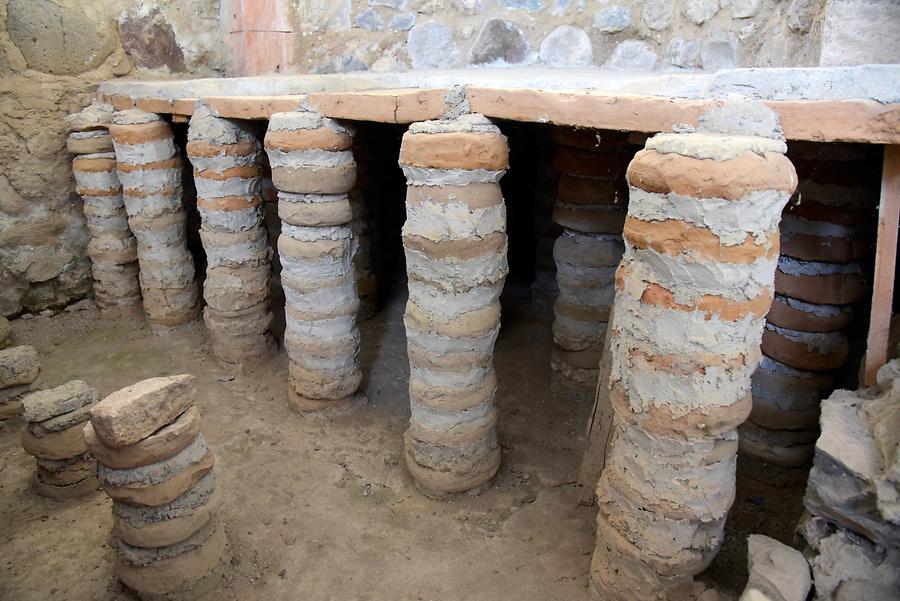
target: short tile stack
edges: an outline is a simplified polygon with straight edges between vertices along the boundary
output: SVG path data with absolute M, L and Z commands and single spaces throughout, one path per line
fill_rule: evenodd
M 296 411 L 315 411 L 349 400 L 356 394 L 361 378 L 358 358 L 359 336 L 356 317 L 359 307 L 352 261 L 351 205 L 348 195 L 356 181 L 356 166 L 351 150 L 352 132 L 338 123 L 312 112 L 299 111 L 272 115 L 264 143 L 278 193 L 282 232 L 277 243 L 282 266 L 281 278 L 286 300 L 285 347 L 289 357 L 289 402 Z
M 848 145 L 794 144 L 789 153 L 799 175 L 798 191 L 783 213 L 781 224 L 781 255 L 775 281 L 776 294 L 762 339 L 763 361 L 753 377 L 753 411 L 749 420 L 739 429 L 741 455 L 754 461 L 742 461 L 742 468 L 761 479 L 784 484 L 804 479 L 818 433 L 819 403 L 833 388 L 836 373 L 847 361 L 850 346 L 845 332 L 851 321 L 851 306 L 866 294 L 866 283 L 859 262 L 871 248 L 865 227 L 878 192 L 869 186 L 878 179 L 864 153 Z
M 197 190 L 197 204 L 202 221 L 200 234 L 208 261 L 203 291 L 206 304 L 203 317 L 209 331 L 213 355 L 228 365 L 250 366 L 265 358 L 272 349 L 272 339 L 268 329 L 272 319 L 269 300 L 270 278 L 270 249 L 263 221 L 259 161 L 261 151 L 255 133 L 245 124 L 215 116 L 206 104 L 201 102 L 195 108 L 188 133 L 187 153 L 194 168 L 194 180 Z
M 556 395 L 575 400 L 592 400 L 599 375 L 599 362 L 614 294 L 615 270 L 624 251 L 622 233 L 627 207 L 627 187 L 624 176 L 628 162 L 633 155 L 626 133 L 619 132 L 557 128 L 553 135 L 557 145 L 554 166 L 560 174 L 556 204 L 553 211 L 553 220 L 564 229 L 554 247 L 559 295 L 555 304 L 553 331 L 555 346 L 551 358 L 551 389 Z
M 221 499 L 213 472 L 214 458 L 199 431 L 199 414 L 194 405 L 196 394 L 193 375 L 184 375 L 148 379 L 113 393 L 91 408 L 89 424 L 84 427 L 84 440 L 99 463 L 99 474 L 102 485 L 113 501 L 114 532 L 113 538 L 117 552 L 116 573 L 123 583 L 144 599 L 169 599 L 195 589 L 199 582 L 222 566 L 226 553 L 225 530 L 216 518 Z
M 92 264 L 94 299 L 102 311 L 141 312 L 141 294 L 138 278 L 137 243 L 129 227 L 121 186 L 117 175 L 116 160 L 108 130 L 113 114 L 113 107 L 103 104 L 93 104 L 80 112 L 68 116 L 65 121 L 72 132 L 69 138 L 69 151 L 103 148 L 87 154 L 78 153 L 73 161 L 72 168 L 76 183 L 76 191 L 83 199 L 83 209 L 90 235 L 88 254 Z M 73 136 L 90 135 L 84 139 Z
M 194 263 L 186 243 L 186 215 L 182 201 L 182 162 L 174 141 L 171 127 L 158 115 L 137 110 L 115 112 L 110 128 L 116 152 L 118 177 L 123 187 L 123 194 L 130 227 L 137 240 L 137 255 L 140 268 L 140 281 L 144 307 L 149 324 L 158 331 L 188 323 L 199 315 L 200 309 L 198 284 L 195 280 Z
M 89 418 L 89 410 L 100 398 L 99 393 L 83 381 L 74 380 L 58 387 L 33 393 L 23 398 L 23 416 L 28 423 L 22 433 L 22 443 L 24 450 L 37 459 L 37 470 L 34 480 L 34 488 L 40 495 L 55 499 L 72 498 L 92 493 L 98 489 L 96 462 L 86 447 L 82 431 L 85 423 Z
M 40 366 L 36 349 L 32 346 L 24 345 L 0 350 L 0 421 L 21 413 L 21 397 L 32 390 L 33 384 L 37 378 L 40 370 Z M 0 326 L 4 325 L 0 321 Z M 4 332 L 0 332 L 1 337 Z M 4 338 L 8 338 L 8 334 Z
M 372 172 L 374 160 L 371 141 L 358 135 L 354 136 L 353 151 L 357 166 L 358 175 L 355 187 L 349 193 L 352 216 L 350 224 L 353 242 L 353 261 L 360 307 L 358 317 L 359 321 L 367 320 L 377 313 L 378 289 L 375 249 L 375 224 L 370 207 L 378 197 L 379 192 L 376 174 Z

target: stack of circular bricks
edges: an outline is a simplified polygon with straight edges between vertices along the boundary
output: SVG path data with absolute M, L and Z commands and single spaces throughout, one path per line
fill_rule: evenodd
M 793 144 L 788 154 L 796 166 L 800 181 L 797 194 L 783 213 L 781 227 L 781 256 L 775 280 L 776 295 L 762 340 L 763 361 L 753 378 L 753 410 L 749 419 L 740 429 L 740 450 L 742 456 L 752 460 L 741 464 L 750 474 L 775 483 L 805 481 L 817 438 L 820 400 L 832 392 L 836 372 L 846 364 L 850 345 L 845 332 L 852 318 L 851 305 L 864 297 L 867 289 L 862 266 L 857 261 L 869 253 L 871 237 L 864 227 L 874 219 L 871 213 L 877 193 L 871 185 L 879 179 L 864 151 L 849 145 L 798 144 Z
M 20 414 L 22 409 L 21 398 L 26 394 L 32 391 L 40 371 L 40 365 L 36 349 L 32 346 L 24 345 L 0 350 L 0 421 Z M 0 341 L 0 347 L 8 338 L 8 333 L 0 332 L 4 339 Z M 5 319 L 0 319 L 0 326 L 4 325 Z
M 193 375 L 184 375 L 148 379 L 113 393 L 90 408 L 90 423 L 84 427 L 84 440 L 99 464 L 100 481 L 113 502 L 113 539 L 116 550 L 116 573 L 123 583 L 144 599 L 182 598 L 188 591 L 194 591 L 190 598 L 199 598 L 198 582 L 209 583 L 226 556 L 226 539 L 224 529 L 216 517 L 222 500 L 213 471 L 214 458 L 200 433 L 198 411 L 194 405 L 196 394 Z
M 796 174 L 785 153 L 777 117 L 765 106 L 733 99 L 702 117 L 698 133 L 661 134 L 651 138 L 627 168 L 631 202 L 624 230 L 626 251 L 616 275 L 615 311 L 611 328 L 610 396 L 615 413 L 613 443 L 597 489 L 599 503 L 597 545 L 592 564 L 592 583 L 596 597 L 611 600 L 691 599 L 699 585 L 691 579 L 707 567 L 722 543 L 724 523 L 734 497 L 738 425 L 746 419 L 751 409 L 750 378 L 760 359 L 759 345 L 772 298 L 778 251 L 778 225 L 781 211 L 796 187 Z
M 614 273 L 623 252 L 622 230 L 627 208 L 627 189 L 624 177 L 625 169 L 632 154 L 627 133 L 619 132 L 557 128 L 553 135 L 558 145 L 553 165 L 560 174 L 556 204 L 553 211 L 553 220 L 564 229 L 554 246 L 559 295 L 554 306 L 553 334 L 555 345 L 551 358 L 551 391 L 560 396 L 577 400 L 592 400 L 596 389 L 601 354 L 614 293 Z
M 362 379 L 358 359 L 359 335 L 356 318 L 359 307 L 352 261 L 351 205 L 348 194 L 356 181 L 356 167 L 352 152 L 352 132 L 338 123 L 313 112 L 299 111 L 272 115 L 264 141 L 277 190 L 282 230 L 278 245 L 282 269 L 281 278 L 286 300 L 285 347 L 289 357 L 289 402 L 296 411 L 319 410 L 352 399 Z
M 361 321 L 371 318 L 377 312 L 378 292 L 378 284 L 375 251 L 375 224 L 370 208 L 379 196 L 376 174 L 372 173 L 373 163 L 373 141 L 365 139 L 357 134 L 353 141 L 353 152 L 357 167 L 357 181 L 349 196 L 352 214 L 351 226 L 353 241 L 353 261 L 357 285 L 357 290 L 360 306 L 358 318 Z
M 89 418 L 89 410 L 100 398 L 99 392 L 82 381 L 75 380 L 56 388 L 35 392 L 22 399 L 23 415 L 27 423 L 21 437 L 23 448 L 37 460 L 37 470 L 33 482 L 35 490 L 42 496 L 57 499 L 79 497 L 96 491 L 98 487 L 96 461 L 87 449 L 83 435 L 84 424 Z
M 76 183 L 76 192 L 83 198 L 83 209 L 90 236 L 88 255 L 92 263 L 94 299 L 103 311 L 117 310 L 128 313 L 141 311 L 141 293 L 138 279 L 137 244 L 129 226 L 120 183 L 116 171 L 116 160 L 108 128 L 113 114 L 113 107 L 103 104 L 92 104 L 81 112 L 67 116 L 66 122 L 71 132 L 67 141 L 69 152 L 76 155 L 73 161 L 72 168 Z
M 489 483 L 499 467 L 501 454 L 497 438 L 497 416 L 493 402 L 497 384 L 493 363 L 493 350 L 500 326 L 500 296 L 507 272 L 506 210 L 499 182 L 508 167 L 508 141 L 487 118 L 472 114 L 450 120 L 415 123 L 402 138 L 400 160 L 408 185 L 406 202 L 407 220 L 402 229 L 408 276 L 409 298 L 404 318 L 410 365 L 411 424 L 405 435 L 405 459 L 417 485 L 424 493 L 436 496 L 478 490 Z
M 556 146 L 549 129 L 540 129 L 537 134 L 537 165 L 535 177 L 533 231 L 535 238 L 535 285 L 550 291 L 557 289 L 556 274 L 556 266 L 553 256 L 553 247 L 563 230 L 552 220 L 552 213 L 557 200 L 559 175 L 553 166 Z
M 273 348 L 269 327 L 272 317 L 269 298 L 271 265 L 267 232 L 263 222 L 259 159 L 261 152 L 255 133 L 240 123 L 215 116 L 205 103 L 199 103 L 192 116 L 188 133 L 187 154 L 194 168 L 194 180 L 197 190 L 197 204 L 202 221 L 200 233 L 207 259 L 207 269 L 203 292 L 205 301 L 204 320 L 210 334 L 213 354 L 226 364 L 249 366 L 265 358 Z
M 182 201 L 182 161 L 174 142 L 171 127 L 158 115 L 137 110 L 127 110 L 114 113 L 110 128 L 116 156 L 118 177 L 122 185 L 129 225 L 137 240 L 137 252 L 144 309 L 151 327 L 158 331 L 188 323 L 196 318 L 200 310 L 198 285 L 195 279 L 193 259 L 186 245 L 186 216 Z

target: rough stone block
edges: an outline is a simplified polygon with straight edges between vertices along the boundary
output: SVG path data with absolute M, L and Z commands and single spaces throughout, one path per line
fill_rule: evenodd
M 31 384 L 38 376 L 40 369 L 37 350 L 32 346 L 24 345 L 0 350 L 0 389 L 10 388 L 15 386 Z

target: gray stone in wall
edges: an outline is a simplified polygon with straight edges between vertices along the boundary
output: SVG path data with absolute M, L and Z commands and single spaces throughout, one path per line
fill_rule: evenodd
M 830 0 L 826 7 L 826 14 L 822 37 L 820 66 L 840 66 L 870 64 L 883 64 L 900 63 L 900 3 L 896 0 Z
M 658 32 L 665 29 L 671 24 L 675 12 L 674 3 L 670 0 L 645 0 L 642 11 L 642 17 L 647 27 Z
M 757 13 L 760 4 L 760 0 L 731 0 L 731 14 L 733 19 L 740 19 L 751 18 Z
M 630 23 L 630 10 L 627 6 L 619 5 L 612 5 L 597 12 L 594 17 L 593 28 L 606 33 L 617 33 L 622 31 L 628 27 Z
M 670 63 L 674 66 L 687 69 L 692 69 L 700 67 L 700 43 L 696 40 L 686 40 L 680 37 L 676 37 L 671 40 L 667 49 L 667 55 Z
M 368 65 L 360 59 L 351 55 L 344 55 L 335 57 L 313 70 L 314 73 L 319 74 L 341 73 L 352 72 L 360 72 L 368 70 Z
M 398 10 L 402 10 L 406 8 L 406 0 L 369 0 L 368 2 L 369 6 L 380 6 L 392 8 Z
M 355 20 L 355 23 L 357 27 L 371 31 L 382 31 L 384 27 L 383 21 L 376 11 L 372 9 L 368 9 L 358 14 Z
M 87 19 L 77 5 L 67 6 L 48 0 L 9 0 L 5 26 L 12 41 L 21 52 L 28 66 L 35 70 L 60 75 L 73 75 L 83 73 L 100 66 L 115 49 L 115 36 L 111 29 L 101 28 L 98 24 Z
M 119 34 L 122 44 L 135 66 L 151 69 L 167 68 L 173 72 L 185 71 L 184 55 L 176 40 L 172 27 L 157 8 L 146 14 L 136 10 L 124 13 L 120 18 L 118 24 Z
M 544 8 L 545 0 L 494 0 L 502 7 L 513 10 L 526 10 L 532 12 L 540 11 Z
M 732 41 L 725 39 L 704 40 L 701 47 L 700 54 L 702 69 L 709 71 L 717 71 L 734 68 L 736 55 L 735 46 Z
M 711 19 L 719 12 L 719 0 L 686 0 L 684 5 L 683 12 L 684 16 L 694 24 L 699 26 Z
M 469 15 L 480 14 L 484 11 L 484 4 L 483 0 L 453 0 L 453 4 L 459 11 Z
M 530 46 L 521 29 L 513 22 L 501 19 L 489 19 L 484 24 L 474 42 L 470 52 L 469 63 L 473 65 L 504 64 L 518 64 L 526 61 L 530 53 Z
M 657 55 L 648 44 L 637 40 L 627 40 L 618 44 L 604 66 L 608 68 L 619 69 L 652 70 L 657 62 Z
M 787 8 L 786 17 L 786 22 L 790 30 L 799 33 L 807 33 L 811 30 L 813 22 L 819 11 L 822 4 L 821 0 L 792 0 Z
M 559 67 L 566 67 L 589 66 L 593 64 L 593 52 L 590 37 L 581 29 L 573 26 L 563 25 L 553 30 L 545 37 L 540 46 L 539 55 L 540 61 L 547 65 Z
M 394 15 L 391 19 L 387 27 L 392 31 L 408 31 L 414 27 L 416 22 L 416 14 L 412 12 L 405 12 Z
M 422 24 L 417 25 L 410 30 L 407 39 L 407 49 L 414 69 L 423 69 L 446 68 L 459 66 L 461 62 L 461 53 L 453 37 L 452 31 L 444 25 L 435 21 L 429 21 Z

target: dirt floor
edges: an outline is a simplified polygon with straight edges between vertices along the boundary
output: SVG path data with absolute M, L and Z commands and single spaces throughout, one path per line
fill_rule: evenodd
M 73 378 L 83 379 L 106 394 L 147 377 L 188 372 L 196 375 L 204 436 L 217 455 L 216 472 L 227 499 L 220 516 L 227 528 L 233 559 L 214 599 L 347 600 L 587 600 L 590 559 L 594 545 L 594 509 L 578 505 L 577 475 L 589 406 L 554 399 L 549 392 L 552 296 L 511 288 L 504 295 L 503 327 L 496 351 L 503 464 L 494 486 L 479 496 L 437 502 L 419 494 L 402 462 L 402 437 L 409 415 L 406 387 L 408 370 L 402 321 L 403 297 L 395 297 L 379 315 L 362 324 L 365 403 L 336 413 L 299 416 L 286 407 L 286 357 L 282 351 L 271 363 L 247 375 L 223 369 L 213 360 L 201 325 L 174 335 L 154 336 L 139 322 L 102 320 L 95 309 L 13 320 L 13 340 L 38 347 L 42 361 L 41 386 L 55 386 Z M 39 497 L 29 488 L 35 462 L 20 447 L 21 418 L 0 424 L 0 600 L 130 600 L 112 573 L 110 501 L 102 491 L 81 500 L 57 502 Z M 746 579 L 746 534 L 761 532 L 790 543 L 800 509 L 801 489 L 779 490 L 741 479 L 723 550 L 703 579 L 735 593 Z

